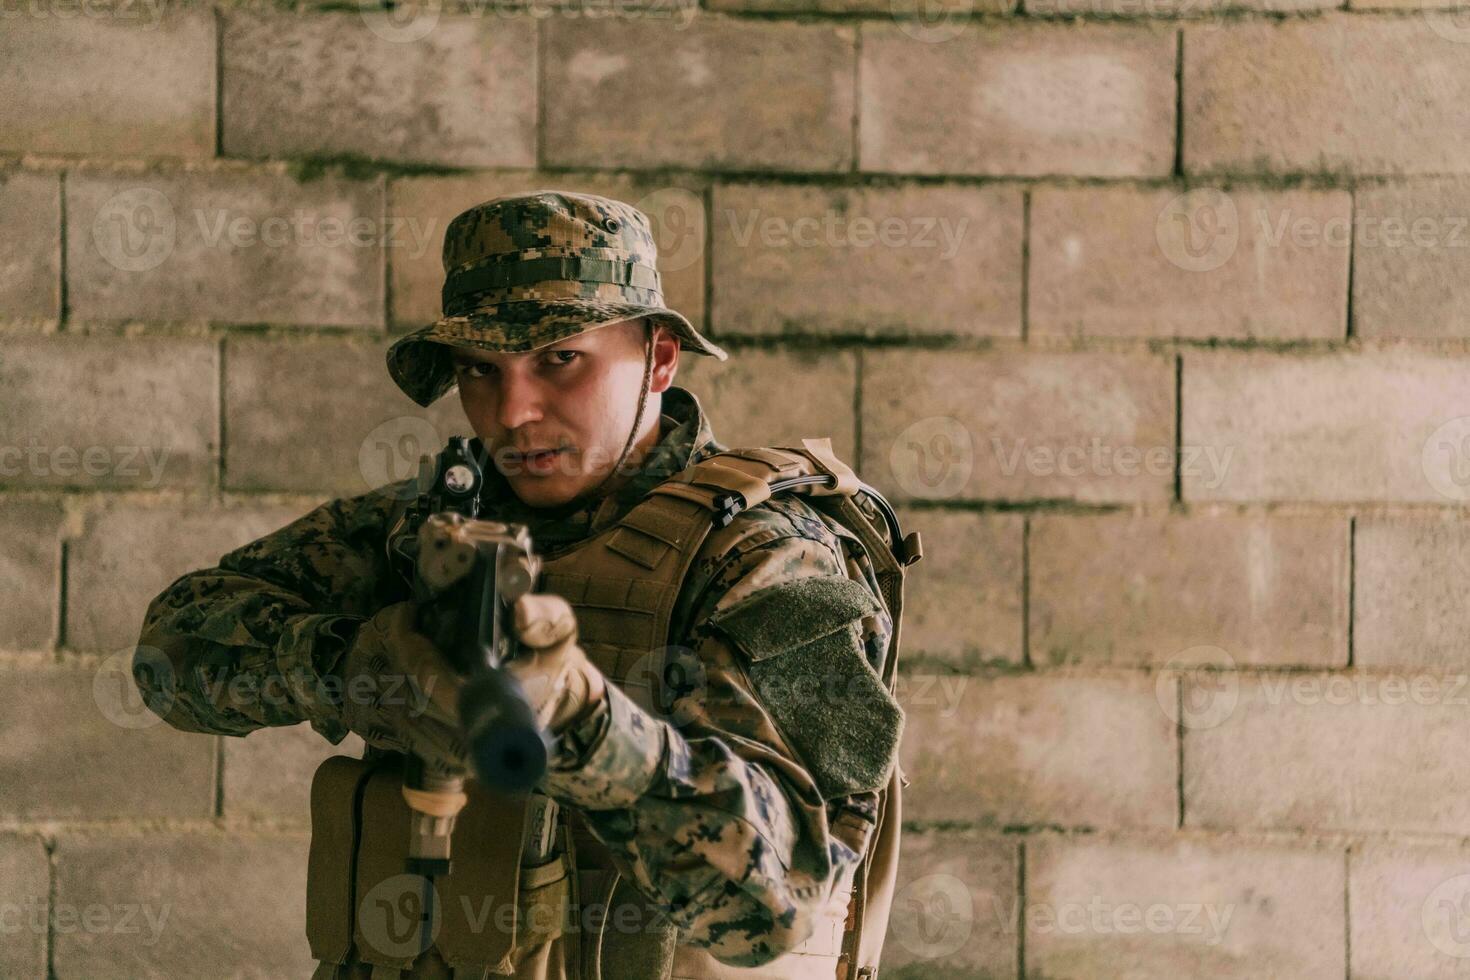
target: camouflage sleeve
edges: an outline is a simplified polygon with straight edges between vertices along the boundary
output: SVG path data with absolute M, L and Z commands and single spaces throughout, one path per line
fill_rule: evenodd
M 723 530 L 711 534 L 681 595 L 677 635 L 683 637 L 698 676 L 655 717 L 610 684 L 607 706 L 582 724 L 577 742 L 589 746 L 583 760 L 548 777 L 546 791 L 583 811 L 589 828 L 607 845 L 633 883 L 682 930 L 681 942 L 704 946 L 718 959 L 734 966 L 758 966 L 810 937 L 837 882 L 863 855 L 875 823 L 877 791 L 831 795 L 788 739 L 791 725 L 783 725 L 751 679 L 748 653 L 712 624 L 743 601 L 807 580 L 847 581 L 844 551 L 833 533 L 807 508 L 773 502 Z
M 359 496 L 329 501 L 284 527 L 222 556 L 217 566 L 182 575 L 152 601 L 146 613 L 133 666 L 134 679 L 149 708 L 177 729 L 215 734 L 244 735 L 261 727 L 290 725 L 305 721 L 335 745 L 349 733 L 324 696 L 323 680 L 350 643 L 360 623 L 395 599 L 383 543 L 400 496 L 398 483 Z

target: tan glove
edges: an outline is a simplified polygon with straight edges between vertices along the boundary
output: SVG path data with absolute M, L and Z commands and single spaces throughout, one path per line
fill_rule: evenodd
M 516 657 L 503 663 L 503 667 L 519 681 L 541 728 L 559 735 L 605 698 L 606 684 L 604 674 L 590 662 L 577 640 L 577 624 L 574 610 L 564 598 L 551 593 L 527 593 L 519 598 L 513 608 L 513 627 L 522 645 Z
M 416 629 L 417 603 L 405 600 L 385 608 L 362 625 L 336 672 L 342 684 L 340 702 L 344 724 L 370 744 L 419 756 L 429 771 L 441 775 L 464 775 L 470 767 L 458 711 L 458 696 L 464 682 L 437 647 Z

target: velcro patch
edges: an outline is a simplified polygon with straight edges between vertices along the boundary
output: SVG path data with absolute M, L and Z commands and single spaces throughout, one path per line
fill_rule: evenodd
M 862 584 L 846 579 L 825 577 L 800 579 L 765 588 L 712 615 L 709 622 L 750 659 L 745 668 L 757 697 L 827 799 L 880 789 L 886 783 L 896 759 L 904 721 L 903 711 L 866 661 L 859 637 L 859 620 L 880 610 L 879 604 Z
M 834 632 L 852 622 L 880 611 L 880 606 L 865 586 L 849 579 L 828 576 L 802 578 L 766 587 L 712 614 L 708 620 L 733 640 L 754 660 L 761 660 L 784 653 L 811 640 Z

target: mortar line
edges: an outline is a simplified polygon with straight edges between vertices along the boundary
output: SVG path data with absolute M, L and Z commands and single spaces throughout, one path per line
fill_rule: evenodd
M 1016 931 L 1017 973 L 1017 980 L 1026 980 L 1026 969 L 1025 920 L 1027 851 L 1025 840 L 1020 840 L 1017 845 L 1017 869 L 1015 895 L 1014 927 Z
M 598 179 L 629 178 L 646 182 L 717 177 L 728 183 L 753 184 L 763 187 L 808 187 L 861 189 L 890 189 L 907 187 L 970 188 L 1057 186 L 1067 189 L 1100 189 L 1117 188 L 1180 191 L 1180 175 L 1172 173 L 1108 176 L 1059 170 L 1036 173 L 937 173 L 867 167 L 858 170 L 787 167 L 722 167 L 716 170 L 690 164 L 648 165 L 615 162 L 549 164 L 539 152 L 535 165 L 480 167 L 443 164 L 406 163 L 392 159 L 345 153 L 319 153 L 286 158 L 208 157 L 200 159 L 201 172 L 241 176 L 278 174 L 283 164 L 289 172 L 301 167 L 350 168 L 358 175 L 383 173 L 395 177 L 473 177 L 487 173 L 524 175 L 531 168 L 542 172 L 541 176 Z M 1344 190 L 1398 186 L 1403 176 L 1383 173 L 1343 173 L 1310 169 L 1263 171 L 1234 168 L 1216 172 L 1184 174 L 1193 183 L 1208 181 L 1225 182 L 1239 190 Z M 1455 180 L 1464 178 L 1463 171 L 1439 169 L 1413 173 L 1414 181 Z M 148 163 L 151 157 L 125 157 L 112 161 L 119 166 Z M 1052 21 L 1058 25 L 1109 22 L 1074 19 Z M 178 173 L 182 162 L 168 164 L 159 172 Z M 9 163 L 31 171 L 21 158 L 13 155 Z M 537 121 L 546 118 L 538 100 Z M 801 14 L 802 19 L 819 16 L 809 12 Z
M 706 219 L 704 224 L 702 245 L 703 251 L 701 258 L 704 266 L 704 319 L 703 324 L 706 336 L 712 338 L 718 346 L 720 339 L 715 329 L 713 305 L 713 227 L 715 216 L 713 205 L 714 201 L 714 185 L 712 181 L 706 183 L 701 190 L 702 205 L 705 209 Z
M 45 964 L 47 980 L 56 980 L 56 974 L 54 960 L 56 932 L 56 899 L 59 888 L 56 851 L 57 844 L 55 837 L 45 836 L 41 839 L 47 855 L 48 874 L 47 915 L 45 942 Z
M 547 42 L 546 38 L 547 18 L 541 18 L 536 25 L 536 42 L 532 53 L 535 60 L 534 71 L 535 84 L 534 89 L 536 121 L 535 130 L 535 150 L 534 155 L 536 171 L 540 171 L 545 167 L 546 127 L 546 60 L 545 53 Z
M 217 388 L 216 449 L 217 453 L 215 499 L 222 498 L 226 484 L 226 450 L 225 441 L 227 434 L 226 411 L 226 369 L 227 343 L 222 336 L 217 349 L 217 363 L 216 382 Z
M 63 170 L 58 175 L 58 281 L 57 285 L 58 307 L 58 331 L 64 331 L 69 317 L 69 296 L 67 285 L 69 270 L 67 262 L 67 229 L 68 215 L 66 205 L 67 171 Z
M 66 628 L 69 599 L 69 541 L 63 536 L 59 543 L 58 566 L 58 588 L 57 617 L 55 625 L 56 642 L 52 657 L 59 660 L 61 650 L 67 646 L 68 640 Z
M 1030 597 L 1031 573 L 1030 546 L 1031 516 L 1023 514 L 1021 558 L 1022 567 L 1021 598 L 1021 640 L 1022 666 L 1027 669 L 1034 668 L 1031 652 L 1030 619 Z
M 1370 21 L 1404 20 L 1417 15 L 1417 8 L 1357 8 L 1345 5 L 1339 0 L 1334 6 L 1300 10 L 1235 8 L 1217 11 L 1214 19 L 1176 14 L 1082 13 L 1071 11 L 1031 11 L 1023 0 L 1011 10 L 975 11 L 957 18 L 966 26 L 973 25 L 982 29 L 998 25 L 1004 26 L 1020 21 L 1027 24 L 1142 25 L 1148 26 L 1183 21 L 1193 26 L 1209 26 L 1213 24 L 1318 22 L 1347 19 Z M 700 2 L 697 9 L 714 17 L 733 22 L 797 23 L 810 22 L 841 24 L 870 21 L 889 16 L 886 11 L 880 14 L 815 10 L 712 10 L 707 2 Z
M 215 33 L 215 64 L 213 122 L 214 153 L 216 158 L 223 158 L 223 87 L 224 65 L 224 14 L 219 8 L 213 8 L 212 17 Z
M 1176 40 L 1176 61 L 1175 72 L 1176 94 L 1175 106 L 1176 116 L 1175 152 L 1173 164 L 1173 173 L 1175 177 L 1183 177 L 1184 173 L 1183 161 L 1185 116 L 1184 109 L 1184 28 L 1181 24 L 1177 29 Z
M 861 103 L 861 64 L 862 42 L 862 22 L 858 21 L 854 27 L 853 100 L 851 135 L 851 163 L 849 171 L 856 174 L 860 171 L 860 125 Z
M 1183 830 L 1186 816 L 1184 783 L 1185 763 L 1185 755 L 1184 751 L 1186 728 L 1184 723 L 1183 694 L 1184 677 L 1181 675 L 1175 679 L 1175 705 L 1176 763 L 1176 830 Z
M 382 193 L 380 201 L 379 268 L 382 286 L 382 301 L 381 312 L 383 333 L 391 335 L 394 329 L 391 312 L 393 307 L 392 280 L 391 276 L 392 266 L 390 259 L 392 244 L 388 234 L 389 226 L 389 201 L 391 179 L 382 174 Z
M 733 333 L 724 337 L 730 348 L 742 351 L 839 351 L 861 346 L 876 350 L 911 350 L 951 353 L 967 356 L 1038 351 L 1071 354 L 1166 354 L 1214 351 L 1273 354 L 1288 357 L 1310 357 L 1341 354 L 1392 354 L 1399 352 L 1455 356 L 1470 355 L 1470 337 L 1411 338 L 1339 337 L 1282 341 L 1261 338 L 1111 337 L 1043 333 L 1031 338 L 1032 344 L 1022 345 L 1017 335 L 969 335 L 962 333 L 869 333 L 856 328 L 845 332 Z M 81 323 L 79 332 L 101 337 L 133 336 L 202 339 L 265 337 L 282 344 L 309 343 L 318 339 L 346 340 L 363 338 L 363 327 L 262 321 L 238 324 L 195 320 L 141 320 L 94 318 Z M 23 319 L 10 320 L 0 315 L 0 336 L 35 334 L 35 328 Z
M 215 783 L 214 788 L 213 815 L 217 818 L 224 818 L 224 780 L 225 776 L 224 755 L 224 740 L 222 736 L 215 736 Z
M 1356 596 L 1355 592 L 1356 570 L 1356 515 L 1349 515 L 1349 531 L 1347 572 L 1348 576 L 1346 640 L 1347 644 L 1347 657 L 1345 669 L 1351 669 L 1355 662 L 1355 610 Z
M 1350 343 L 1356 336 L 1354 321 L 1354 277 L 1356 253 L 1356 231 L 1357 187 L 1349 189 L 1349 238 L 1347 246 L 1347 275 L 1345 305 L 1345 324 L 1344 339 Z
M 1183 367 L 1182 353 L 1175 353 L 1175 401 L 1174 412 L 1175 418 L 1174 447 L 1173 502 L 1182 506 L 1182 414 L 1183 410 L 1182 401 Z
M 1352 980 L 1351 937 L 1352 933 L 1351 924 L 1351 860 L 1352 844 L 1344 847 L 1343 855 L 1344 865 L 1343 913 L 1344 917 L 1344 974 L 1345 980 Z
M 1031 216 L 1032 188 L 1028 187 L 1022 191 L 1021 267 L 1020 274 L 1020 340 L 1024 345 L 1029 339 L 1029 282 L 1031 258 Z

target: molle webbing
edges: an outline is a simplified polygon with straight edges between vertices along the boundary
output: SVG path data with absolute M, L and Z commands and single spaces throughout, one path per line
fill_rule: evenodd
M 652 710 L 654 655 L 669 642 L 670 622 L 683 579 L 710 527 L 709 509 L 697 502 L 668 495 L 651 495 L 611 528 L 572 552 L 544 562 L 541 589 L 564 596 L 576 611 L 580 642 L 592 663 L 627 692 L 644 710 Z
M 565 597 L 576 610 L 581 641 L 591 660 L 611 679 L 626 687 L 640 705 L 649 708 L 651 654 L 670 642 L 670 620 L 685 577 L 727 495 L 738 494 L 742 511 L 768 500 L 772 482 L 800 475 L 830 474 L 838 479 L 834 488 L 814 485 L 799 488 L 814 497 L 832 496 L 852 507 L 841 511 L 845 518 L 866 526 L 866 518 L 846 497 L 858 486 L 855 474 L 831 454 L 829 440 L 806 440 L 806 452 L 762 447 L 721 452 L 692 465 L 656 487 L 612 527 L 566 553 L 545 561 L 541 588 Z M 870 528 L 863 545 L 888 552 Z M 892 610 L 891 590 L 885 585 L 884 601 Z M 884 569 L 882 556 L 874 560 Z

